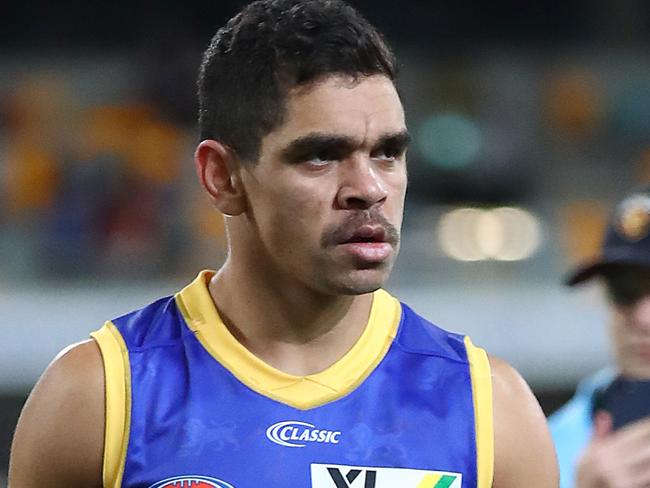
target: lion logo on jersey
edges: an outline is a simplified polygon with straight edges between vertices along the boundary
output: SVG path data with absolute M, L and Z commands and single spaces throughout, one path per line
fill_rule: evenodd
M 190 475 L 183 476 L 179 476 L 165 479 L 149 486 L 149 488 L 235 488 L 234 486 L 224 481 L 210 477 Z

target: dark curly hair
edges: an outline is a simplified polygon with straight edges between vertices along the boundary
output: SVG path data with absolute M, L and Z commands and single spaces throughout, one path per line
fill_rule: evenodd
M 216 33 L 204 54 L 198 80 L 200 140 L 215 139 L 232 148 L 240 160 L 253 162 L 258 159 L 262 138 L 284 122 L 287 92 L 293 87 L 315 82 L 329 75 L 349 75 L 355 80 L 362 76 L 383 75 L 394 81 L 396 77 L 396 62 L 393 54 L 376 29 L 353 8 L 340 0 L 258 0 L 248 5 Z

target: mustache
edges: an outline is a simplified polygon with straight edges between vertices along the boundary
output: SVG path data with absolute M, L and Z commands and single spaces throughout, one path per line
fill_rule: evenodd
M 398 244 L 400 239 L 400 234 L 397 228 L 392 224 L 377 210 L 365 210 L 349 214 L 342 223 L 337 224 L 325 229 L 321 239 L 321 244 L 325 247 L 342 243 L 347 241 L 352 238 L 359 228 L 365 225 L 369 225 L 373 227 L 378 227 L 382 229 L 384 233 L 384 241 L 394 246 Z

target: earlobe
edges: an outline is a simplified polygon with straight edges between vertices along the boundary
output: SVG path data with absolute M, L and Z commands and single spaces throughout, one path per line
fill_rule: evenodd
M 201 183 L 216 208 L 225 215 L 230 216 L 239 215 L 245 211 L 246 205 L 245 192 L 238 173 L 234 154 L 232 149 L 217 141 L 209 139 L 203 141 L 197 146 L 194 156 L 196 170 Z

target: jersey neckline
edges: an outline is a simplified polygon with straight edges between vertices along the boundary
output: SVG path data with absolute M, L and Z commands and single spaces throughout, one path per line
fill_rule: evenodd
M 260 394 L 298 409 L 305 410 L 326 404 L 343 397 L 352 391 L 367 378 L 385 356 L 397 333 L 401 316 L 401 307 L 397 299 L 382 289 L 373 292 L 373 299 L 368 321 L 360 338 L 344 356 L 325 370 L 315 374 L 304 376 L 291 375 L 271 366 L 250 352 L 232 335 L 223 322 L 208 290 L 208 283 L 215 273 L 209 269 L 201 272 L 193 282 L 175 295 L 175 300 L 188 326 L 194 333 L 203 346 L 216 360 L 245 385 Z

